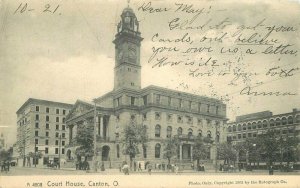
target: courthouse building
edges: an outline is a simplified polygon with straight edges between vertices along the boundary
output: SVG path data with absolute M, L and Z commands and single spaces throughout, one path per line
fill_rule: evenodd
M 39 152 L 42 153 L 42 159 L 37 159 L 37 165 L 44 165 L 48 163 L 48 161 L 59 161 L 59 157 L 65 155 L 65 146 L 67 142 L 69 134 L 65 124 L 66 116 L 69 112 L 73 105 L 64 103 L 29 98 L 18 110 L 16 113 L 17 115 L 17 140 L 16 149 L 18 152 L 18 156 L 14 155 L 17 157 L 19 167 L 20 166 L 25 165 L 34 165 L 34 160 L 32 154 Z M 23 161 L 25 157 L 25 161 Z
M 141 54 L 140 49 L 143 38 L 139 29 L 139 23 L 135 14 L 131 8 L 128 7 L 123 10 L 114 40 L 115 48 L 114 89 L 106 94 L 95 99 L 97 115 L 96 120 L 96 132 L 98 139 L 96 146 L 98 147 L 97 157 L 99 161 L 103 161 L 106 166 L 109 162 L 113 167 L 117 167 L 122 161 L 130 159 L 124 155 L 123 156 L 121 139 L 124 126 L 135 124 L 139 124 L 147 127 L 147 132 L 149 140 L 146 147 L 140 148 L 140 154 L 135 157 L 136 161 L 159 163 L 166 163 L 166 159 L 163 158 L 163 141 L 172 136 L 177 135 L 181 141 L 178 160 L 191 163 L 192 159 L 194 137 L 199 135 L 204 137 L 208 137 L 217 142 L 226 141 L 226 131 L 224 124 L 226 121 L 226 105 L 219 100 L 155 86 L 149 86 L 141 89 L 141 65 L 140 58 Z M 94 103 L 86 102 L 78 100 L 74 105 L 68 116 L 66 121 L 69 131 L 69 144 L 66 153 L 67 160 L 78 160 L 75 153 L 77 146 L 74 138 L 80 130 L 87 125 L 94 126 Z M 210 159 L 214 159 L 215 150 L 211 146 Z

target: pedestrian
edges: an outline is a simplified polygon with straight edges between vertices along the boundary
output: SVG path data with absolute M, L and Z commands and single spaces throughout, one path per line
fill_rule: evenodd
M 194 170 L 194 164 L 192 162 L 191 167 L 191 169 Z
M 138 166 L 138 171 L 142 171 L 141 167 L 141 163 L 139 163 Z
M 179 168 L 176 164 L 175 164 L 174 168 L 176 176 L 178 174 Z
M 137 165 L 135 161 L 134 162 L 134 171 L 136 171 Z
M 269 175 L 273 175 L 274 171 L 273 173 L 273 167 L 274 166 L 270 165 L 269 170 Z
M 127 163 L 124 164 L 122 169 L 125 175 L 129 175 L 129 167 Z
M 122 168 L 120 164 L 119 165 L 119 171 L 122 172 Z
M 104 162 L 102 162 L 101 167 L 101 171 L 105 171 Z
M 148 167 L 148 171 L 149 175 L 151 175 L 152 167 L 152 166 L 149 162 Z

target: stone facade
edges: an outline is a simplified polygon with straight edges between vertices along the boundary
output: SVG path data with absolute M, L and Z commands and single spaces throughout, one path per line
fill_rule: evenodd
M 178 160 L 189 162 L 193 161 L 192 157 L 193 143 L 194 137 L 200 135 L 204 137 L 209 137 L 217 143 L 226 141 L 226 130 L 224 125 L 227 120 L 226 115 L 226 105 L 219 100 L 155 86 L 149 86 L 145 88 L 141 88 L 140 46 L 142 40 L 137 19 L 132 9 L 128 7 L 123 10 L 117 33 L 114 40 L 116 57 L 114 90 L 96 99 L 91 103 L 78 100 L 71 111 L 67 118 L 67 125 L 69 129 L 69 145 L 67 151 L 67 160 L 77 159 L 75 153 L 77 146 L 74 139 L 81 126 L 86 125 L 94 126 L 98 140 L 96 145 L 98 149 L 97 160 L 105 162 L 112 166 L 117 167 L 123 161 L 128 161 L 129 157 L 122 154 L 122 144 L 120 140 L 124 126 L 133 124 L 133 123 L 146 126 L 149 140 L 145 149 L 140 146 L 140 153 L 135 157 L 135 161 L 160 163 L 166 163 L 166 159 L 163 158 L 163 143 L 166 138 L 176 135 L 180 138 L 181 142 L 180 151 L 178 154 Z M 214 149 L 212 149 L 210 159 L 215 159 L 214 154 Z M 94 119 L 96 119 L 96 125 L 94 125 Z
M 16 146 L 19 154 L 18 159 L 18 165 L 21 166 L 23 165 L 24 156 L 28 156 L 30 152 L 42 152 L 43 157 L 37 161 L 37 165 L 47 164 L 48 161 L 58 161 L 59 155 L 59 148 L 61 148 L 61 155 L 65 155 L 65 151 L 64 147 L 67 142 L 69 134 L 65 123 L 65 119 L 67 115 L 72 107 L 72 105 L 64 103 L 43 100 L 35 99 L 30 98 L 21 106 L 17 112 L 17 144 Z M 35 163 L 31 157 L 30 162 L 32 166 Z

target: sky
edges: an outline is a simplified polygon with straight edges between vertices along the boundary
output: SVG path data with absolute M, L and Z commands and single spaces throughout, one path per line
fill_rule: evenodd
M 294 108 L 300 108 L 299 57 L 298 51 L 294 55 L 280 54 L 265 54 L 259 53 L 271 45 L 252 45 L 235 43 L 236 38 L 230 37 L 220 42 L 215 40 L 199 42 L 204 36 L 213 39 L 225 33 L 231 34 L 240 31 L 243 36 L 250 36 L 254 33 L 263 37 L 273 26 L 279 31 L 273 31 L 268 38 L 276 40 L 274 46 L 291 44 L 287 49 L 296 51 L 300 49 L 300 39 L 299 35 L 300 21 L 300 6 L 298 1 L 214 1 L 210 0 L 196 1 L 130 1 L 130 7 L 134 10 L 140 25 L 139 29 L 143 38 L 141 46 L 142 87 L 154 85 L 201 95 L 222 99 L 227 106 L 227 117 L 232 121 L 239 115 L 269 110 L 275 114 L 289 112 Z M 106 1 L 94 0 L 85 1 L 65 0 L 42 1 L 38 0 L 22 1 L 15 0 L 11 1 L 2 0 L 0 6 L 0 132 L 4 132 L 10 145 L 16 141 L 16 110 L 29 98 L 35 98 L 74 104 L 77 99 L 89 101 L 106 93 L 113 89 L 113 73 L 115 52 L 113 41 L 122 10 L 129 5 L 126 0 L 110 0 Z M 169 61 L 215 59 L 221 64 L 217 67 L 207 66 L 200 67 L 183 65 L 173 66 L 153 67 L 155 61 L 162 57 L 167 57 Z M 153 54 L 153 50 L 160 47 L 186 49 L 190 47 L 212 47 L 213 52 L 192 53 L 188 54 L 166 51 L 157 54 L 153 60 L 149 60 Z M 264 96 L 240 95 L 241 90 L 248 86 L 253 86 L 256 91 L 290 92 L 296 94 L 288 96 Z M 228 67 L 228 62 L 232 63 L 230 75 L 222 76 L 202 76 L 194 77 L 189 74 L 191 70 L 199 69 L 204 72 L 208 70 L 223 71 Z M 209 23 L 202 29 L 170 29 L 169 23 L 176 18 L 183 22 L 191 22 L 190 26 L 197 26 Z M 268 69 L 278 67 L 286 72 L 293 69 L 290 76 L 267 75 Z M 182 2 L 191 5 L 194 10 L 202 10 L 200 14 L 177 10 Z M 236 70 L 242 70 L 239 74 L 254 73 L 259 75 L 241 78 L 232 83 Z M 173 42 L 182 38 L 187 32 L 194 44 L 184 42 Z M 238 48 L 238 52 L 221 54 L 220 49 Z M 208 27 L 216 25 L 228 17 L 225 28 Z M 244 53 L 249 47 L 258 53 L 251 55 Z M 160 42 L 158 38 L 173 40 L 172 42 Z M 149 7 L 138 8 L 151 2 L 152 12 Z M 254 30 L 253 27 L 262 21 L 261 25 Z M 281 31 L 288 28 L 292 31 Z

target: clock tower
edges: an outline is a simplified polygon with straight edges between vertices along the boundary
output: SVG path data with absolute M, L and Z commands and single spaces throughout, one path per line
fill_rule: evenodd
M 117 33 L 113 42 L 115 45 L 115 57 L 114 80 L 114 90 L 117 90 L 123 88 L 137 89 L 141 89 L 141 76 L 140 53 L 140 46 L 143 39 L 139 30 L 139 23 L 132 9 L 128 5 L 128 7 L 124 9 L 121 15 L 121 19 L 117 27 Z

